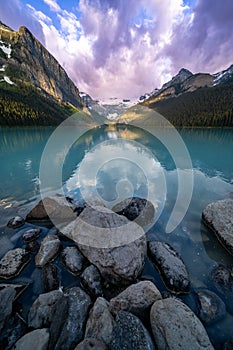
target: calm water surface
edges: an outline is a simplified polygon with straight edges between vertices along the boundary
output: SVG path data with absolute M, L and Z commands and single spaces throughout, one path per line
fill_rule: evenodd
M 227 306 L 227 316 L 222 320 L 206 328 L 216 349 L 221 349 L 222 344 L 226 339 L 233 338 L 232 326 L 233 322 L 233 292 L 226 293 L 216 289 L 211 280 L 210 275 L 211 270 L 220 263 L 233 268 L 233 258 L 221 246 L 211 232 L 205 228 L 201 222 L 201 214 L 206 205 L 212 201 L 233 197 L 233 129 L 182 129 L 180 133 L 190 154 L 193 163 L 194 185 L 191 203 L 184 218 L 178 227 L 170 234 L 165 234 L 164 230 L 170 214 L 175 202 L 177 193 L 177 173 L 174 162 L 166 147 L 151 135 L 140 129 L 127 126 L 105 126 L 88 132 L 71 147 L 65 159 L 62 176 L 64 192 L 79 200 L 81 194 L 93 198 L 100 196 L 110 208 L 124 196 L 127 197 L 133 195 L 145 197 L 150 193 L 157 207 L 157 216 L 158 220 L 148 233 L 148 238 L 162 240 L 170 243 L 181 255 L 187 266 L 191 278 L 192 292 L 187 296 L 181 298 L 195 311 L 194 290 L 200 287 L 208 288 L 214 291 L 223 299 Z M 40 178 L 39 171 L 41 156 L 46 143 L 54 128 L 0 128 L 0 160 L 1 164 L 0 183 L 0 256 L 13 246 L 12 240 L 5 226 L 9 219 L 16 214 L 26 215 L 28 211 L 40 197 Z M 69 137 L 68 131 L 64 131 L 64 135 L 58 143 L 58 148 L 46 155 L 48 162 L 48 179 L 45 190 L 49 192 L 60 192 L 61 189 L 53 175 L 56 168 L 59 164 L 62 152 L 66 147 L 66 141 Z M 148 277 L 156 282 L 161 291 L 166 289 L 150 263 L 148 261 L 144 273 L 144 278 Z

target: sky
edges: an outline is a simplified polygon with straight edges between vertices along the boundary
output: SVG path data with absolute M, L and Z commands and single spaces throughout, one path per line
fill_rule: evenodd
M 183 67 L 195 73 L 200 72 L 207 72 L 214 73 L 222 70 L 233 64 L 233 0 L 0 0 L 0 20 L 16 30 L 23 24 L 35 35 L 63 67 L 79 89 L 98 99 L 113 97 L 128 98 L 137 97 L 158 88 L 176 74 Z

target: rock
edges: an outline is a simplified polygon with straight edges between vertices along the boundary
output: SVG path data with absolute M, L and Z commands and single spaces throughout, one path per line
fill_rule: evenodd
M 44 265 L 42 269 L 42 279 L 45 293 L 46 292 L 50 292 L 50 291 L 58 289 L 60 284 L 57 267 L 53 264 L 49 263 L 45 265 Z
M 165 284 L 166 284 L 167 288 L 174 292 L 179 293 L 184 293 L 189 291 L 189 287 L 190 283 L 188 273 L 183 261 L 182 260 L 179 255 L 169 244 L 161 242 L 155 241 L 149 242 L 149 251 L 153 262 L 156 266 L 160 272 Z
M 226 312 L 226 308 L 224 303 L 220 297 L 219 297 L 214 293 L 208 290 L 198 290 L 196 293 L 198 297 L 199 308 L 198 315 L 198 316 L 204 324 L 208 325 L 221 319 L 225 316 Z
M 139 317 L 145 316 L 149 312 L 150 308 L 155 301 L 161 299 L 161 295 L 159 291 L 153 283 L 149 281 L 141 281 L 140 283 L 134 284 L 130 286 L 117 296 L 110 300 L 110 304 L 109 307 L 111 312 L 115 315 L 121 310 L 127 311 Z
M 68 299 L 67 297 L 63 295 L 62 298 L 57 301 L 54 306 L 54 312 L 52 320 L 50 327 L 50 338 L 48 350 L 54 350 L 55 346 L 56 343 L 59 337 L 63 327 L 68 315 Z
M 40 248 L 38 253 L 35 258 L 35 262 L 37 266 L 42 267 L 49 262 L 55 259 L 55 258 L 58 253 L 60 246 L 60 241 L 56 235 L 48 235 L 42 240 Z
M 16 291 L 11 287 L 6 287 L 1 290 L 0 291 L 0 333 L 2 329 L 3 329 L 6 322 L 10 316 L 12 312 L 12 306 L 14 299 L 16 295 Z
M 61 254 L 61 258 L 64 265 L 68 271 L 75 275 L 76 275 L 80 274 L 83 268 L 86 261 L 85 257 L 83 255 L 78 249 L 77 247 L 73 246 L 69 247 L 67 247 L 62 250 Z
M 158 349 L 162 349 L 183 350 L 183 349 L 196 350 L 204 349 L 213 350 L 213 349 L 205 329 L 201 322 L 191 310 L 191 309 L 179 300 L 174 298 L 168 298 L 162 300 L 156 301 L 151 308 L 150 318 L 151 326 L 154 337 L 154 339 Z
M 109 305 L 107 301 L 103 298 L 99 297 L 96 301 L 93 307 L 90 312 L 89 317 L 87 321 L 85 334 L 85 338 L 91 338 L 96 339 L 102 341 L 105 345 L 110 346 L 112 339 L 113 327 L 115 322 L 109 310 Z
M 133 222 L 128 221 L 125 217 L 116 214 L 104 207 L 96 207 L 94 208 L 86 207 L 77 219 L 63 230 L 63 233 L 76 242 L 80 250 L 89 261 L 98 268 L 103 278 L 113 284 L 128 284 L 134 281 L 140 274 L 144 266 L 146 253 L 146 238 L 143 230 L 140 226 Z
M 82 285 L 83 285 L 84 289 L 86 289 L 91 295 L 95 297 L 104 295 L 103 294 L 102 285 L 102 279 L 99 271 L 94 265 L 90 265 L 90 266 L 86 268 L 80 277 Z
M 86 338 L 74 349 L 77 350 L 108 350 L 108 349 L 105 345 L 105 344 L 98 340 L 90 338 Z
M 25 323 L 19 318 L 17 314 L 12 316 L 8 320 L 6 325 L 3 331 L 0 332 L 0 348 L 6 350 L 10 350 L 17 341 L 18 340 L 26 333 L 27 327 Z
M 233 348 L 233 339 L 231 340 L 230 340 L 224 343 L 223 350 L 232 350 Z
M 25 249 L 17 248 L 7 252 L 2 258 L 0 261 L 0 278 L 8 279 L 17 276 L 22 270 L 25 266 L 30 260 L 30 255 Z
M 38 329 L 26 334 L 16 342 L 12 349 L 15 350 L 27 350 L 31 349 L 38 350 L 46 350 L 48 345 L 49 339 L 49 330 L 44 328 L 45 329 Z
M 146 329 L 141 322 L 136 316 L 124 311 L 120 311 L 116 317 L 116 322 L 113 331 L 113 338 L 111 346 L 111 350 L 130 350 L 134 349 L 141 350 L 150 350 L 154 349 L 153 343 L 148 331 Z
M 13 288 L 15 291 L 16 292 L 15 299 L 17 299 L 23 292 L 28 286 L 28 283 L 21 283 L 23 284 L 15 283 L 0 283 L 0 292 L 5 288 Z
M 27 243 L 25 248 L 27 252 L 28 251 L 30 253 L 35 255 L 36 254 L 37 254 L 40 248 L 40 244 L 36 241 L 32 241 Z
M 26 231 L 25 231 L 23 235 L 23 237 L 22 237 L 25 242 L 30 242 L 35 240 L 40 236 L 41 230 L 42 229 L 30 229 Z
M 55 306 L 56 302 L 62 298 L 63 294 L 61 291 L 50 291 L 52 292 L 42 294 L 37 298 L 31 307 L 29 311 L 28 318 L 28 323 L 29 327 L 36 328 L 49 327 L 52 320 L 55 309 Z
M 131 221 L 134 221 L 138 224 L 143 227 L 145 227 L 152 222 L 155 214 L 155 210 L 153 204 L 149 201 L 143 198 L 136 197 L 132 197 L 127 199 L 126 199 L 116 205 L 112 208 L 113 211 L 120 215 L 124 216 Z
M 232 279 L 231 274 L 231 270 L 224 266 L 225 265 L 220 264 L 220 265 L 214 268 L 211 272 L 211 277 L 214 283 L 222 287 L 224 287 L 224 289 L 231 289 L 231 285 Z
M 44 221 L 46 222 L 51 221 L 55 224 L 64 222 L 68 223 L 74 220 L 78 216 L 74 212 L 75 206 L 68 202 L 66 198 L 62 196 L 57 195 L 55 196 L 47 197 L 42 200 L 41 199 L 37 205 L 30 211 L 26 217 L 26 221 L 31 222 Z
M 226 249 L 233 255 L 233 214 L 232 216 L 233 210 L 233 200 L 229 199 L 224 199 L 226 200 L 221 200 L 210 204 L 205 208 L 202 214 L 202 218 L 204 223 L 215 233 L 217 237 L 224 247 Z
M 67 290 L 65 294 L 68 299 L 68 315 L 55 346 L 53 350 L 69 350 L 74 348 L 76 344 L 78 344 L 83 338 L 84 334 L 84 330 L 85 324 L 91 304 L 91 300 L 89 296 L 82 289 L 78 287 L 74 287 Z
M 18 228 L 24 225 L 25 223 L 24 217 L 23 219 L 21 216 L 16 216 L 10 220 L 7 224 L 7 226 L 10 228 L 14 228 L 12 229 Z

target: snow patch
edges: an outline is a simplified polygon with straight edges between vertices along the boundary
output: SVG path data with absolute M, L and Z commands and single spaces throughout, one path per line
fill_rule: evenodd
M 15 83 L 13 82 L 12 82 L 10 78 L 6 76 L 5 75 L 1 81 L 4 81 L 9 84 L 12 85 Z
M 1 69 L 0 67 L 0 71 L 4 72 L 5 70 L 5 65 L 3 65 Z
M 11 45 L 10 43 L 7 47 L 6 44 L 2 41 L 0 39 L 0 45 L 1 43 L 0 47 L 4 53 L 8 56 L 9 59 L 11 56 L 12 48 L 11 50 Z

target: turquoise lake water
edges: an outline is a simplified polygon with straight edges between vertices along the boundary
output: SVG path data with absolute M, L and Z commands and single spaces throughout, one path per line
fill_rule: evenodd
M 46 155 L 47 166 L 45 170 L 48 175 L 46 184 L 43 188 L 43 192 L 51 193 L 62 191 L 55 177 L 56 170 L 60 165 L 60 160 L 64 158 L 61 151 L 66 150 L 67 154 L 64 161 L 62 175 L 62 183 L 65 193 L 79 200 L 81 194 L 86 198 L 102 199 L 111 208 L 119 199 L 133 195 L 147 198 L 149 193 L 151 201 L 157 206 L 157 216 L 155 225 L 151 227 L 148 233 L 148 238 L 162 240 L 170 243 L 181 255 L 189 271 L 193 290 L 200 287 L 213 289 L 209 275 L 211 271 L 219 262 L 233 269 L 233 258 L 224 250 L 215 237 L 201 222 L 201 214 L 206 205 L 213 201 L 233 197 L 233 129 L 183 129 L 179 131 L 188 150 L 192 161 L 194 183 L 191 202 L 182 221 L 172 233 L 165 233 L 165 228 L 168 221 L 178 193 L 177 171 L 173 157 L 162 143 L 150 134 L 141 129 L 128 126 L 105 126 L 86 132 L 68 151 L 63 141 L 69 137 L 68 131 L 64 131 L 64 140 L 62 135 L 58 143 L 58 147 Z M 40 197 L 40 186 L 41 182 L 39 169 L 43 150 L 54 129 L 50 128 L 0 128 L 0 256 L 11 247 L 5 230 L 5 226 L 10 218 L 18 214 L 24 216 Z M 233 313 L 233 292 L 223 293 L 217 291 L 218 295 L 223 299 L 227 306 L 227 316 L 212 326 L 207 327 L 207 331 L 216 348 L 221 348 L 221 344 L 232 335 Z M 144 274 L 156 282 L 157 275 L 152 274 L 152 266 L 148 261 Z M 193 299 L 189 296 L 184 296 L 184 301 L 193 308 Z M 163 290 L 165 286 L 160 282 L 159 287 Z M 168 129 L 166 138 L 170 138 Z

